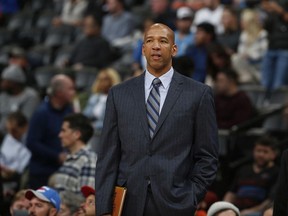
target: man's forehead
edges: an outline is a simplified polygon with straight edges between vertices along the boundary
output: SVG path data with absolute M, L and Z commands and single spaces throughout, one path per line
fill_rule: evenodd
M 41 203 L 45 203 L 49 204 L 49 203 L 40 199 L 36 197 L 33 197 L 30 201 L 30 202 L 34 201 L 33 202 Z
M 161 26 L 154 26 L 147 30 L 145 36 L 146 34 L 146 37 L 158 35 L 164 36 L 168 37 L 168 36 L 170 33 L 168 29 Z
M 174 34 L 172 30 L 172 32 L 167 29 L 168 28 L 158 27 L 158 26 L 154 28 L 149 28 L 151 29 L 147 30 L 144 36 L 145 39 L 150 38 L 154 38 L 156 37 L 161 38 L 165 38 L 172 42 L 173 44 L 174 40 Z

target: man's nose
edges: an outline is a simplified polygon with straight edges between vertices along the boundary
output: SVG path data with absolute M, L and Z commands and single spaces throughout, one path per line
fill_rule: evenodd
M 35 215 L 34 212 L 34 207 L 32 206 L 30 207 L 29 208 L 28 213 L 29 211 L 29 216 L 31 216 Z
M 155 40 L 153 43 L 152 48 L 153 49 L 158 50 L 156 49 L 160 49 L 160 43 L 159 42 Z

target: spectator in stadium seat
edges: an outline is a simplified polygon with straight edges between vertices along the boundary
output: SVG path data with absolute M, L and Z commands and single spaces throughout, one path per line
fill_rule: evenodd
M 66 191 L 62 191 L 64 192 L 60 192 L 61 201 L 60 210 L 57 216 L 82 216 L 78 214 L 77 213 L 79 209 L 79 208 L 83 202 L 84 200 L 84 199 L 81 193 L 79 196 L 78 194 L 76 195 L 73 193 Z
M 205 82 L 205 81 L 207 70 L 208 50 L 207 51 L 208 46 L 215 42 L 216 38 L 215 30 L 213 25 L 209 23 L 205 22 L 203 23 L 202 23 L 197 26 L 197 30 L 194 39 L 194 44 L 189 46 L 185 52 L 185 56 L 187 56 L 193 60 L 194 66 L 194 71 L 192 75 L 192 78 L 200 82 Z
M 92 95 L 90 96 L 88 101 L 83 111 L 83 114 L 89 118 L 92 121 L 94 129 L 94 133 L 93 140 L 91 144 L 92 145 L 92 149 L 95 150 L 100 140 L 100 136 L 103 126 L 103 124 L 105 113 L 107 96 L 110 89 L 113 86 L 120 83 L 121 80 L 119 75 L 118 72 L 111 68 L 107 68 L 100 71 L 92 87 Z
M 61 200 L 59 194 L 53 189 L 46 186 L 42 186 L 42 187 L 36 190 L 34 190 L 30 189 L 26 191 L 25 196 L 29 201 L 30 199 L 29 214 L 31 216 L 56 216 L 60 209 Z
M 218 41 L 226 50 L 229 54 L 234 54 L 237 50 L 240 34 L 240 30 L 238 20 L 238 16 L 236 10 L 235 10 L 231 7 L 226 7 L 223 12 L 221 20 L 224 29 L 223 33 L 219 34 L 217 37 Z
M 176 57 L 182 56 L 185 55 L 185 52 L 188 46 L 194 43 L 194 35 L 190 30 L 193 20 L 193 14 L 192 10 L 188 7 L 182 7 L 177 10 L 176 30 L 175 33 L 175 42 L 178 48 L 178 51 Z
M 276 182 L 279 170 L 276 166 L 274 162 L 277 156 L 277 142 L 273 138 L 269 137 L 262 137 L 256 141 L 253 152 L 253 163 L 240 168 L 237 172 L 230 190 L 226 193 L 224 197 L 224 201 L 230 202 L 237 206 L 241 212 L 241 215 L 245 216 L 250 214 L 261 213 L 271 201 L 271 195 L 272 189 Z
M 262 78 L 261 82 L 263 86 L 267 88 L 269 91 L 277 89 L 283 86 L 288 85 L 288 39 L 287 41 L 288 33 L 287 29 L 288 27 L 288 1 L 279 1 L 279 3 L 276 1 L 262 1 L 261 4 L 262 7 L 267 14 L 267 20 L 265 20 L 265 27 L 268 32 L 268 37 L 269 43 L 268 50 L 263 60 L 262 73 Z
M 11 216 L 15 216 L 20 215 L 20 212 L 22 216 L 27 215 L 28 215 L 29 204 L 29 200 L 25 197 L 26 190 L 19 190 L 15 195 L 11 203 L 10 208 L 10 212 Z
M 262 25 L 260 21 L 260 15 L 258 11 L 250 9 L 247 9 L 242 12 L 241 17 L 241 25 L 242 29 L 238 46 L 237 54 L 236 52 L 232 57 L 232 61 L 234 69 L 239 73 L 239 79 L 240 83 L 260 83 L 260 71 L 262 64 L 263 57 L 267 51 L 268 45 L 267 30 L 263 29 Z
M 104 16 L 103 20 L 102 33 L 103 37 L 109 41 L 113 46 L 117 44 L 121 44 L 120 40 L 127 36 L 130 36 L 134 29 L 134 23 L 133 18 L 131 14 L 125 10 L 123 0 L 107 0 L 107 4 L 108 14 Z
M 99 69 L 108 66 L 111 61 L 111 49 L 109 44 L 101 35 L 101 21 L 94 16 L 90 15 L 85 17 L 83 24 L 83 32 L 86 37 L 79 42 L 74 49 L 71 54 L 71 56 L 68 64 L 73 66 L 76 69 L 80 69 L 84 67 L 95 67 Z
M 113 86 L 120 83 L 121 79 L 118 73 L 118 72 L 111 68 L 107 68 L 100 71 L 92 87 L 92 93 L 94 93 L 90 96 L 88 101 L 83 111 L 83 114 L 89 118 L 92 121 L 94 129 L 94 135 L 91 142 L 91 148 L 95 151 L 100 140 L 100 136 L 102 131 L 104 118 L 105 114 L 107 95 L 108 96 L 109 89 Z
M 206 78 L 205 83 L 211 86 L 213 86 L 217 76 L 218 72 L 224 69 L 231 68 L 231 57 L 225 47 L 219 43 L 212 43 L 212 44 L 208 46 L 207 51 L 208 49 L 208 59 L 207 70 L 207 74 Z
M 63 164 L 59 169 L 52 177 L 52 184 L 53 188 L 56 188 L 58 192 L 65 191 L 72 192 L 76 194 L 81 194 L 81 187 L 85 185 L 94 186 L 95 181 L 96 154 L 87 146 L 88 141 L 89 141 L 93 134 L 93 128 L 91 123 L 88 118 L 81 114 L 71 114 L 66 116 L 63 120 L 62 127 L 60 132 L 59 137 L 62 143 L 62 147 L 66 149 L 68 152 L 66 159 Z
M 15 65 L 11 65 L 4 69 L 1 75 L 1 88 L 2 92 L 0 94 L 0 133 L 5 133 L 5 124 L 7 116 L 10 112 L 20 111 L 29 119 L 36 108 L 39 102 L 39 97 L 37 93 L 33 88 L 27 87 L 25 83 L 26 79 L 25 75 L 22 69 Z
M 68 25 L 77 26 L 81 25 L 84 15 L 84 13 L 86 9 L 88 4 L 87 0 L 65 0 L 63 4 L 62 10 L 60 16 L 56 17 L 52 20 L 53 25 L 58 26 L 63 24 Z
M 31 152 L 27 148 L 25 144 L 26 133 L 28 128 L 28 123 L 26 117 L 20 112 L 14 112 L 9 114 L 6 123 L 7 133 L 1 145 L 0 152 L 0 165 L 1 175 L 5 182 L 3 183 L 5 191 L 10 191 L 13 193 L 18 187 L 19 181 L 19 177 L 24 171 L 28 164 L 31 157 Z
M 30 188 L 38 188 L 42 185 L 47 185 L 48 178 L 53 173 L 62 165 L 66 158 L 66 154 L 63 150 L 60 140 L 58 136 L 61 128 L 62 122 L 65 116 L 73 112 L 71 103 L 75 94 L 75 89 L 73 80 L 66 75 L 60 74 L 54 76 L 47 91 L 48 95 L 43 101 L 34 113 L 31 119 L 27 137 L 27 145 L 32 153 L 32 157 L 30 161 L 29 172 L 29 184 Z
M 9 65 L 16 65 L 22 69 L 25 74 L 26 78 L 26 84 L 31 87 L 36 88 L 37 88 L 37 85 L 33 70 L 32 65 L 31 66 L 26 51 L 20 47 L 13 47 L 9 53 Z
M 81 206 L 81 210 L 80 211 L 82 212 L 83 216 L 95 216 L 96 211 L 95 202 L 95 192 L 94 188 L 87 186 L 83 186 L 81 189 L 82 193 L 86 200 L 85 201 Z
M 222 24 L 221 22 L 222 16 L 224 9 L 223 5 L 221 5 L 220 0 L 204 0 L 203 3 L 204 3 L 204 7 L 196 12 L 193 24 L 195 27 L 201 23 L 206 22 L 207 22 L 215 26 L 216 33 L 219 34 L 223 33 L 224 29 Z
M 215 99 L 216 119 L 217 117 L 218 128 L 223 129 L 228 129 L 235 125 L 242 123 L 248 120 L 255 114 L 253 106 L 248 96 L 243 91 L 239 90 L 238 85 L 238 76 L 236 72 L 232 69 L 224 69 L 219 71 L 216 77 L 215 88 L 216 92 Z
M 171 9 L 170 1 L 168 0 L 149 0 L 149 3 L 151 11 L 150 10 L 151 16 L 155 23 L 161 23 L 166 25 L 172 29 L 173 30 L 175 30 L 175 22 L 176 16 L 175 12 Z

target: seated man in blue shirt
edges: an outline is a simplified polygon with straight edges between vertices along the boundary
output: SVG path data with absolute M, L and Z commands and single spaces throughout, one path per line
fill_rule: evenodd
M 192 78 L 200 82 L 205 82 L 207 67 L 207 58 L 208 54 L 207 48 L 211 43 L 215 41 L 216 38 L 215 29 L 213 25 L 209 23 L 204 22 L 197 25 L 197 28 L 195 36 L 194 44 L 189 46 L 186 51 L 186 56 L 190 57 L 194 64 L 194 71 L 192 75 Z

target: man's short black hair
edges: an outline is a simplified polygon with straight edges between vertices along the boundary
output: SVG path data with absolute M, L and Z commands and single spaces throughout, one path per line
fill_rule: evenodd
M 94 132 L 93 128 L 89 119 L 85 116 L 82 114 L 78 113 L 76 114 L 70 114 L 64 117 L 63 123 L 64 122 L 65 122 L 69 123 L 69 127 L 74 130 L 77 130 L 81 132 L 80 140 L 86 144 L 92 136 Z
M 258 145 L 269 147 L 273 150 L 276 151 L 278 150 L 278 141 L 273 137 L 266 135 L 267 136 L 263 136 L 256 140 L 255 145 L 255 146 Z
M 221 73 L 225 75 L 229 80 L 231 80 L 237 84 L 239 83 L 239 77 L 237 73 L 234 69 L 230 67 L 231 68 L 225 68 L 220 70 L 219 73 Z
M 15 111 L 17 112 L 13 112 L 8 115 L 7 120 L 8 121 L 15 121 L 15 123 L 16 123 L 18 127 L 24 127 L 28 124 L 28 120 L 27 119 L 23 113 L 19 111 Z
M 211 24 L 207 22 L 203 22 L 197 25 L 197 29 L 199 29 L 211 35 L 212 40 L 213 42 L 216 38 L 215 28 L 214 25 Z

